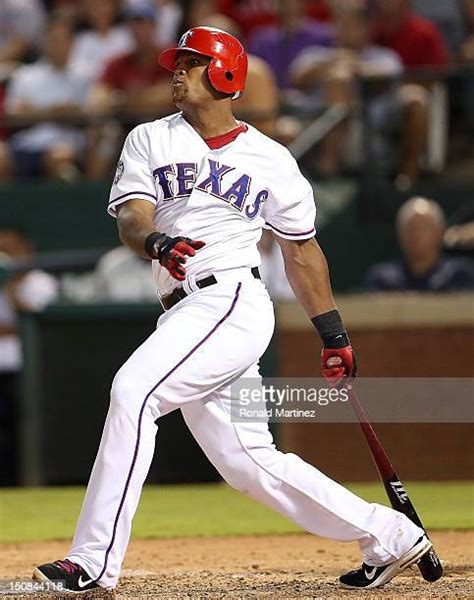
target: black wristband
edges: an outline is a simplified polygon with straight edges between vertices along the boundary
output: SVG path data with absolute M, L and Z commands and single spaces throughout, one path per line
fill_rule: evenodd
M 335 309 L 317 316 L 311 319 L 314 326 L 318 332 L 325 348 L 332 348 L 332 349 L 344 347 L 350 345 L 350 342 L 342 321 L 339 311 Z
M 146 254 L 153 259 L 157 259 L 158 255 L 156 249 L 156 244 L 159 244 L 165 240 L 167 235 L 159 232 L 153 232 L 146 238 L 144 246 Z

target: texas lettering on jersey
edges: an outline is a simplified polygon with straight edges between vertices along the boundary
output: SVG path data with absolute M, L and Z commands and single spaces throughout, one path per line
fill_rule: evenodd
M 230 204 L 235 209 L 245 214 L 248 219 L 254 219 L 259 213 L 263 203 L 268 197 L 268 190 L 264 189 L 259 191 L 253 198 L 249 198 L 252 179 L 248 174 L 236 175 L 230 185 L 223 185 L 223 177 L 229 173 L 234 172 L 235 168 L 218 162 L 208 158 L 208 170 L 201 176 L 200 181 L 196 183 L 198 168 L 197 163 L 187 162 L 165 165 L 157 168 L 152 172 L 163 193 L 163 201 L 166 202 L 190 196 L 193 189 L 198 190 L 211 195 Z

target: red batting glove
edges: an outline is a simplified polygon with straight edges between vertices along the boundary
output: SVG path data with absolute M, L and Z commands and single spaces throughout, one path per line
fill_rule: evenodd
M 157 253 L 158 259 L 161 265 L 165 267 L 174 278 L 180 281 L 184 281 L 186 274 L 184 266 L 188 256 L 195 256 L 196 252 L 205 245 L 205 242 L 183 237 L 177 237 L 173 238 L 167 237 L 160 246 Z
M 351 346 L 350 345 L 339 348 L 323 348 L 321 356 L 321 363 L 322 373 L 331 386 L 338 386 L 344 378 L 355 378 L 357 371 L 357 364 L 355 355 Z

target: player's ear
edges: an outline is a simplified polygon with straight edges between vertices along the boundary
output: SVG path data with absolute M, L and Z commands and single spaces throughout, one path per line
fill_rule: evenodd
M 218 91 L 220 90 L 215 89 L 210 80 L 207 69 L 203 72 L 202 79 L 204 84 L 207 90 L 209 91 L 213 98 L 217 100 L 230 99 L 232 98 L 233 94 L 229 94 Z

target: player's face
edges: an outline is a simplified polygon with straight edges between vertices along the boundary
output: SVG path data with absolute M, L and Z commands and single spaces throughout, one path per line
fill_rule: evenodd
M 173 101 L 179 108 L 183 103 L 198 104 L 208 101 L 214 97 L 214 91 L 209 81 L 207 74 L 207 68 L 211 61 L 210 58 L 191 52 L 183 51 L 178 54 L 176 62 L 176 66 L 172 83 L 172 93 Z

